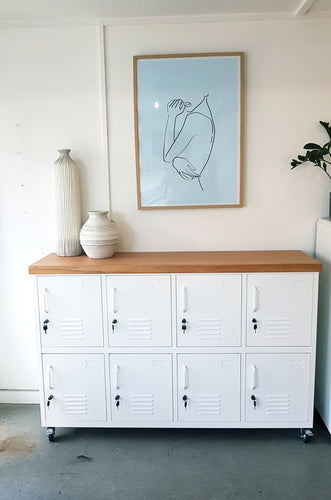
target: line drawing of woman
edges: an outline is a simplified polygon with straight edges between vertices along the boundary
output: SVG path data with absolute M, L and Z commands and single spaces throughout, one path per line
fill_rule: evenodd
M 167 111 L 168 115 L 164 134 L 163 153 L 163 161 L 171 164 L 180 176 L 187 181 L 197 180 L 202 191 L 203 187 L 201 181 L 201 176 L 210 158 L 215 138 L 215 125 L 212 113 L 207 100 L 209 93 L 203 97 L 203 99 L 190 111 L 191 102 L 186 102 L 182 99 L 172 99 L 167 105 Z

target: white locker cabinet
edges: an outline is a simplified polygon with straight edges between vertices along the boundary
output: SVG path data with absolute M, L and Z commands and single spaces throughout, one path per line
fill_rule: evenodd
M 41 341 L 43 346 L 62 347 L 77 346 L 103 346 L 103 330 L 101 288 L 101 281 L 99 276 L 71 276 L 69 280 L 67 276 L 46 276 L 38 278 L 39 321 Z
M 179 346 L 239 346 L 241 341 L 241 275 L 202 275 L 185 275 L 177 276 L 176 284 L 177 296 L 177 337 Z
M 170 277 L 162 275 L 136 275 L 133 280 L 131 276 L 107 276 L 107 301 L 109 342 L 110 346 L 171 346 L 171 302 Z
M 172 363 L 170 354 L 110 354 L 110 361 L 111 394 L 112 410 L 112 420 L 121 422 L 128 421 L 134 422 L 149 421 L 172 421 Z
M 52 254 L 30 266 L 30 273 L 35 275 L 37 305 L 42 425 L 46 426 L 49 440 L 54 440 L 55 427 L 73 426 L 106 427 L 250 428 L 277 427 L 300 428 L 303 441 L 309 440 L 309 428 L 313 425 L 318 278 L 321 264 L 301 251 L 255 251 L 251 252 L 165 252 L 119 253 L 108 259 L 90 259 L 85 256 L 65 258 Z
M 86 423 L 101 422 L 106 423 L 106 401 L 104 359 L 103 354 L 44 354 L 42 358 L 43 370 L 43 384 L 44 390 L 43 399 L 44 413 L 46 424 L 53 426 L 70 425 L 84 422 Z
M 193 421 L 198 422 L 202 421 L 219 422 L 226 421 L 239 422 L 240 418 L 240 354 L 178 354 L 178 413 L 180 421 Z
M 323 268 L 320 277 L 319 289 L 320 295 L 318 314 L 317 355 L 316 384 L 316 407 L 330 433 L 331 433 L 331 309 L 330 305 L 331 303 L 331 220 L 327 219 L 320 219 L 317 224 L 316 245 L 316 257 L 322 262 Z
M 310 354 L 293 353 L 289 354 L 248 354 L 246 361 L 246 421 L 256 421 L 272 422 L 283 421 L 288 422 L 293 421 L 308 422 L 310 398 L 309 387 L 311 365 Z

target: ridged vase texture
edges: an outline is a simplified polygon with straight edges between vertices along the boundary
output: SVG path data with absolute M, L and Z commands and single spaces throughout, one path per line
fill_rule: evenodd
M 88 213 L 89 217 L 87 221 L 83 226 L 80 233 L 80 242 L 87 256 L 95 259 L 112 257 L 115 251 L 119 238 L 119 234 L 116 228 L 115 222 L 109 219 L 107 211 L 89 211 Z
M 81 254 L 82 250 L 79 239 L 81 226 L 81 205 L 80 184 L 78 167 L 69 154 L 71 149 L 62 149 L 57 151 L 61 154 L 54 163 L 52 171 L 52 178 L 54 201 L 55 223 L 56 251 L 58 256 L 76 256 Z

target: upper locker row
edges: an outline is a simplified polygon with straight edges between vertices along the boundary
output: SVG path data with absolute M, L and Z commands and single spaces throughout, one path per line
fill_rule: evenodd
M 241 346 L 243 342 L 248 346 L 309 346 L 311 342 L 312 321 L 311 310 L 313 295 L 313 273 L 259 273 L 246 275 L 247 281 L 242 274 L 188 274 L 172 276 L 168 275 L 106 275 L 105 280 L 105 301 L 103 301 L 102 280 L 99 275 L 41 276 L 37 278 L 41 343 L 45 347 L 104 347 L 104 319 L 108 335 L 108 345 L 116 347 L 166 347 L 172 345 L 172 314 L 175 314 L 177 346 Z M 172 307 L 172 289 L 174 289 L 175 308 Z M 242 314 L 246 315 L 243 328 Z M 242 293 L 246 282 L 246 294 Z M 242 330 L 246 338 L 242 342 Z M 175 287 L 170 286 L 173 278 Z M 247 304 L 242 303 L 245 296 Z

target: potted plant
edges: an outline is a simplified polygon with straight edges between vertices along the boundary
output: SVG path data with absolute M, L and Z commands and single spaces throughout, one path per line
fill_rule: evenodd
M 328 136 L 329 140 L 324 145 L 320 145 L 315 143 L 306 143 L 303 147 L 306 151 L 306 155 L 298 155 L 296 159 L 292 159 L 291 164 L 291 170 L 304 163 L 308 162 L 317 167 L 322 169 L 322 170 L 331 180 L 331 176 L 328 170 L 331 165 L 331 128 L 328 122 L 319 121 L 319 122 L 325 130 Z M 329 219 L 331 216 L 331 194 L 330 192 L 329 211 Z
M 328 165 L 331 165 L 331 155 L 330 151 L 331 147 L 331 128 L 328 122 L 319 121 L 329 136 L 329 141 L 322 146 L 315 143 L 308 143 L 302 147 L 307 151 L 306 156 L 298 155 L 297 159 L 292 159 L 291 164 L 291 170 L 307 161 L 320 168 L 325 172 L 327 176 L 331 179 L 331 176 L 328 171 Z

